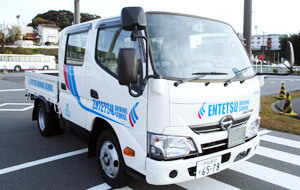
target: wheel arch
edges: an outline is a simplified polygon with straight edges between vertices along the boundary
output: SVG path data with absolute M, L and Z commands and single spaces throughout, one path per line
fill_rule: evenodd
M 53 111 L 53 107 L 52 109 L 49 103 L 44 97 L 40 96 L 36 96 L 35 98 L 33 111 L 32 114 L 32 120 L 37 120 L 37 112 L 38 106 L 40 102 L 43 102 L 46 108 L 46 110 L 48 113 L 52 113 Z
M 99 135 L 104 131 L 108 129 L 111 129 L 118 140 L 119 141 L 118 137 L 115 132 L 112 126 L 105 120 L 101 118 L 97 117 L 98 118 L 95 118 L 93 123 L 92 125 L 92 129 L 89 136 L 88 143 L 88 157 L 92 157 L 96 156 L 96 152 L 97 142 Z

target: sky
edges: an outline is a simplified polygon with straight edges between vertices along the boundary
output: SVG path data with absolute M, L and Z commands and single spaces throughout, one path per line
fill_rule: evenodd
M 186 0 L 182 1 L 178 0 L 80 0 L 80 11 L 85 13 L 96 14 L 105 17 L 120 15 L 121 9 L 127 6 L 139 6 L 143 7 L 145 11 L 164 11 L 191 14 L 215 19 L 227 22 L 234 28 L 236 32 L 242 33 L 243 29 L 243 22 L 244 0 Z M 252 35 L 265 33 L 266 34 L 294 34 L 300 32 L 300 13 L 299 9 L 300 5 L 300 0 L 252 0 Z M 74 13 L 74 0 L 0 0 L 0 25 L 6 24 L 13 25 L 17 25 L 18 23 L 16 16 L 20 14 L 20 26 L 28 25 L 37 14 L 46 12 L 49 10 L 68 10 Z

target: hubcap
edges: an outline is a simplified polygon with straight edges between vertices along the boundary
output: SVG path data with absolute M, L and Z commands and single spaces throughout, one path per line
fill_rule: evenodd
M 103 169 L 107 176 L 111 177 L 109 178 L 114 178 L 118 175 L 119 167 L 119 160 L 117 151 L 114 145 L 109 141 L 105 141 L 102 145 L 100 152 L 100 158 L 99 158 Z
M 46 130 L 45 129 L 45 118 L 43 109 L 41 109 L 40 108 L 38 117 L 39 119 L 39 126 L 42 131 Z

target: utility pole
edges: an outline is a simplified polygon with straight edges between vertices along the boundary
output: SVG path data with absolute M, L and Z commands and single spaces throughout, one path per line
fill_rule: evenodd
M 258 33 L 258 27 L 259 26 L 255 25 L 255 33 L 256 31 L 255 35 L 259 34 Z
M 20 15 L 17 15 L 16 17 L 18 20 L 18 28 L 20 29 L 19 21 L 20 17 Z
M 79 0 L 74 0 L 74 24 L 79 24 L 80 22 L 80 4 Z
M 252 46 L 251 48 L 252 42 L 251 44 L 252 38 L 251 32 L 252 28 L 252 0 L 244 0 L 244 22 L 243 33 L 246 45 L 246 49 L 249 56 L 250 58 L 252 54 Z
M 264 55 L 265 46 L 264 45 L 264 38 L 265 34 L 264 36 L 265 32 L 263 32 L 263 36 L 262 49 L 262 54 Z

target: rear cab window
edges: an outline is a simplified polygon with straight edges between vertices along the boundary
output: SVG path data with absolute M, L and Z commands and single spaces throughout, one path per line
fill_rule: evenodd
M 88 36 L 88 31 L 86 31 L 82 32 L 73 34 L 68 34 L 66 50 L 65 64 L 68 65 L 78 66 L 82 66 L 84 62 L 84 57 L 86 49 L 87 40 Z

